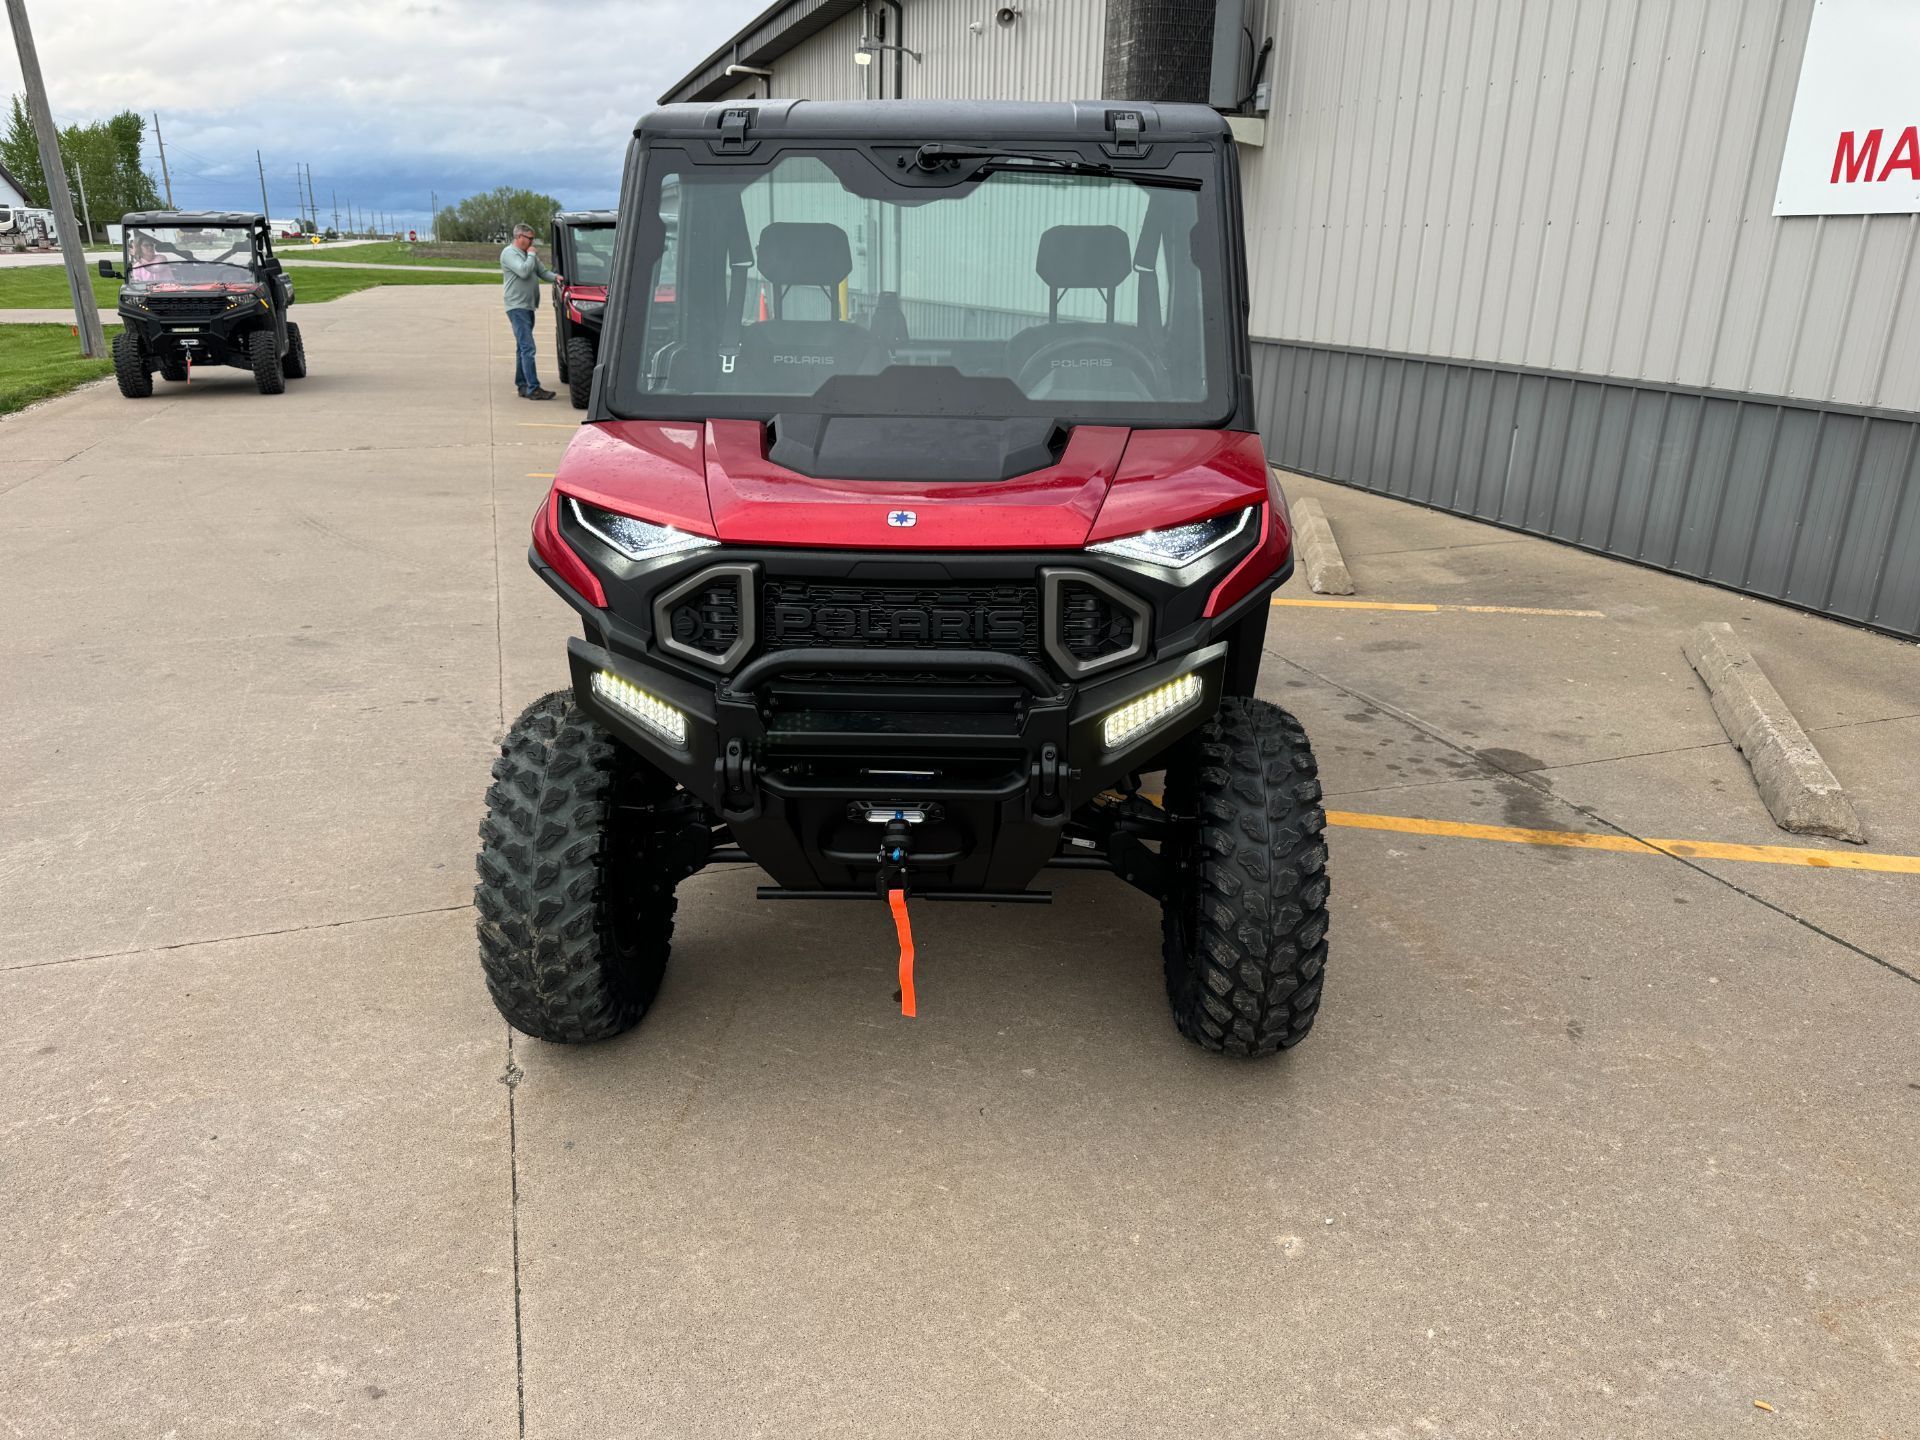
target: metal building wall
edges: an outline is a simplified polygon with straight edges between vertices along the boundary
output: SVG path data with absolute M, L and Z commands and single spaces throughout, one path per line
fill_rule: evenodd
M 1075 99 L 1100 96 L 1106 0 L 1026 0 L 1014 21 L 1003 26 L 995 18 L 999 6 L 980 0 L 908 0 L 903 4 L 905 44 L 924 58 L 902 57 L 905 98 Z M 816 99 L 857 99 L 881 93 L 862 84 L 879 84 L 883 69 L 886 94 L 892 95 L 894 54 L 882 51 L 868 68 L 854 64 L 853 53 L 862 35 L 872 33 L 873 24 L 856 9 L 771 62 L 774 96 Z M 755 84 L 735 86 L 728 98 L 764 93 Z
M 1268 0 L 1274 94 L 1266 145 L 1245 150 L 1257 377 L 1270 451 L 1278 463 L 1905 633 L 1920 633 L 1920 215 L 1773 218 L 1773 190 L 1814 0 Z
M 1772 195 L 1814 0 L 1263 0 L 1274 96 L 1265 145 L 1241 150 L 1247 192 L 1256 386 L 1270 456 L 1290 468 L 1526 530 L 1911 636 L 1920 628 L 1920 216 L 1773 218 Z M 1076 98 L 1101 95 L 1107 0 L 1028 0 L 1006 28 L 984 0 L 906 0 L 907 95 Z M 775 60 L 774 94 L 844 99 L 865 94 L 851 56 L 863 28 L 857 10 Z

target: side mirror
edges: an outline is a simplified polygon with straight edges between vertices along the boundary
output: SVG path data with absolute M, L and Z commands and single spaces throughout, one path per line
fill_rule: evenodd
M 112 279 L 124 279 L 114 267 L 112 261 L 108 259 L 103 259 L 99 261 L 98 269 L 101 276 Z

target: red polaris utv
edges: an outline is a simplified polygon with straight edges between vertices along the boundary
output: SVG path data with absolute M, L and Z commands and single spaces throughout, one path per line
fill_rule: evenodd
M 593 368 L 598 356 L 617 217 L 610 211 L 561 212 L 554 217 L 551 238 L 554 271 L 564 279 L 554 282 L 552 295 L 556 329 L 556 352 L 561 381 L 568 386 L 574 408 L 584 410 L 588 407 Z
M 662 985 L 679 882 L 707 864 L 752 862 L 767 873 L 766 900 L 886 900 L 901 936 L 903 1009 L 912 1010 L 908 901 L 1046 902 L 1034 882 L 1047 867 L 1109 871 L 1161 903 L 1165 983 L 1178 1029 L 1207 1049 L 1254 1056 L 1293 1045 L 1311 1028 L 1322 990 L 1328 890 L 1320 790 L 1309 740 L 1294 717 L 1255 695 L 1272 592 L 1293 570 L 1288 515 L 1253 424 L 1239 180 L 1228 128 L 1211 109 L 1136 103 L 772 102 L 668 106 L 642 119 L 627 161 L 605 334 L 589 410 L 534 521 L 531 564 L 584 621 L 569 647 L 573 686 L 536 701 L 515 721 L 492 772 L 476 888 L 481 959 L 492 997 L 514 1027 L 552 1042 L 598 1040 L 634 1026 Z

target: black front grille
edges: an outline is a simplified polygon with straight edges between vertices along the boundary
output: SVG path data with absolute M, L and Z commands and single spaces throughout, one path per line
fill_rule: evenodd
M 223 294 L 215 296 L 187 295 L 150 295 L 144 299 L 145 308 L 154 315 L 170 319 L 208 319 L 224 313 L 228 307 L 227 297 Z
M 722 656 L 739 640 L 741 632 L 741 588 L 733 579 L 718 579 L 712 584 L 679 600 L 669 616 L 672 639 L 683 645 L 716 657 Z
M 1060 641 L 1075 658 L 1083 662 L 1091 662 L 1125 651 L 1134 642 L 1135 618 L 1129 610 L 1092 586 L 1068 580 L 1060 586 Z
M 1034 659 L 1040 656 L 1040 593 L 1034 584 L 867 584 L 769 579 L 760 588 L 759 632 L 764 648 L 773 651 L 831 647 L 905 649 L 925 651 L 984 650 Z

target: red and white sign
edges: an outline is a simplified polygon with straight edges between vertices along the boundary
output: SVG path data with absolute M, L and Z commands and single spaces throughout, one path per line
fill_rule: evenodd
M 1783 155 L 1773 215 L 1906 213 L 1920 211 L 1920 0 L 1819 0 L 1815 6 Z

